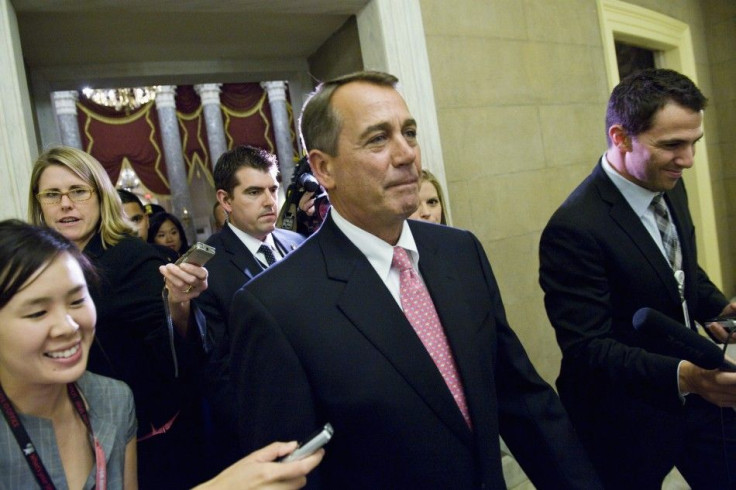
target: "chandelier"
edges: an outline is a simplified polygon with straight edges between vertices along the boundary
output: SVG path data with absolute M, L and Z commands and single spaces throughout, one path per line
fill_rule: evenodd
M 118 181 L 118 187 L 132 192 L 135 189 L 140 185 L 140 180 L 137 175 L 135 171 L 130 167 L 130 163 L 126 160 L 120 173 Z
M 88 87 L 81 90 L 84 96 L 95 103 L 109 107 L 113 107 L 118 111 L 130 112 L 155 99 L 156 93 L 158 86 L 151 86 L 149 87 L 119 88 L 111 89 L 93 89 Z

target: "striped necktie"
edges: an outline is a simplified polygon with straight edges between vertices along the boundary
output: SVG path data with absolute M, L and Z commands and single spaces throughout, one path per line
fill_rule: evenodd
M 682 266 L 682 255 L 678 235 L 667 208 L 666 204 L 663 199 L 663 194 L 658 194 L 652 200 L 651 206 L 654 212 L 655 220 L 661 236 L 666 256 L 673 270 L 681 270 Z

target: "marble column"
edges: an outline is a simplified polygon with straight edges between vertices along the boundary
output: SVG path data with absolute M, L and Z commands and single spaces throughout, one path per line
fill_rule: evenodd
M 196 238 L 196 234 L 192 212 L 194 208 L 188 186 L 187 175 L 175 105 L 175 86 L 160 86 L 157 90 L 155 102 L 158 115 L 165 160 L 172 201 L 172 211 L 181 221 L 186 233 L 189 243 L 193 243 Z
M 78 93 L 75 91 L 56 91 L 51 93 L 62 144 L 66 146 L 72 147 L 83 150 L 81 137 L 77 115 L 76 103 L 78 99 Z
M 12 3 L 8 0 L 0 0 L 0 68 L 0 137 L 0 172 L 3 176 L 0 180 L 0 219 L 14 218 L 27 219 L 28 190 L 32 166 L 38 154 L 39 144 L 36 137 L 25 68 L 23 61 L 17 18 Z
M 272 115 L 272 120 L 276 142 L 276 151 L 282 176 L 282 181 L 281 192 L 283 192 L 290 182 L 295 168 L 294 153 L 291 137 L 291 132 L 286 101 L 286 83 L 283 81 L 267 81 L 260 84 L 267 91 Z
M 218 159 L 227 149 L 227 145 L 219 96 L 221 84 L 202 84 L 194 86 L 201 99 L 207 132 L 208 146 L 213 169 Z

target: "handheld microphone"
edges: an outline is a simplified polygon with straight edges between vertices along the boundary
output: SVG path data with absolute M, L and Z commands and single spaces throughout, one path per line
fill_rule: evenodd
M 722 351 L 716 344 L 660 312 L 650 308 L 645 307 L 636 311 L 632 320 L 634 328 L 638 331 L 652 337 L 656 342 L 652 350 L 658 353 L 687 360 L 704 369 L 719 369 L 723 371 L 736 371 L 736 365 L 726 360 Z

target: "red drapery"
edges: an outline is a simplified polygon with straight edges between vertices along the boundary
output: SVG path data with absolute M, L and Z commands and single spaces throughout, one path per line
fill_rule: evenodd
M 212 176 L 213 162 L 211 161 L 208 144 L 206 124 L 200 97 L 192 85 L 178 85 L 176 92 L 177 119 L 179 124 L 179 131 L 182 143 L 183 155 L 187 173 L 189 183 L 194 173 L 198 170 L 202 172 L 209 183 L 214 187 L 214 181 Z
M 248 144 L 266 149 L 272 153 L 276 152 L 274 135 L 270 108 L 266 92 L 262 89 L 259 83 L 245 83 L 241 84 L 222 84 L 221 101 L 225 130 L 228 141 L 228 148 L 243 144 Z
M 127 113 L 121 113 L 112 108 L 97 104 L 81 96 L 77 104 L 80 129 L 84 149 L 100 161 L 110 176 L 113 182 L 117 182 L 124 159 L 128 160 L 143 184 L 155 194 L 170 195 L 158 117 L 154 101 Z M 241 144 L 249 144 L 276 153 L 275 141 L 270 108 L 267 95 L 259 83 L 222 84 L 220 98 L 226 141 L 228 149 Z M 211 159 L 207 142 L 207 131 L 200 98 L 192 85 L 179 85 L 176 94 L 177 116 L 186 170 L 190 180 L 194 171 L 201 170 L 213 187 L 212 172 L 214 164 Z M 292 142 L 295 146 L 295 135 L 292 130 Z
M 159 194 L 170 194 L 157 115 L 153 101 L 127 114 L 118 112 L 111 108 L 99 105 L 81 96 L 78 104 L 78 117 L 83 148 L 89 153 L 99 160 L 108 173 L 113 183 L 117 182 L 124 158 L 128 160 L 144 185 L 153 192 Z

